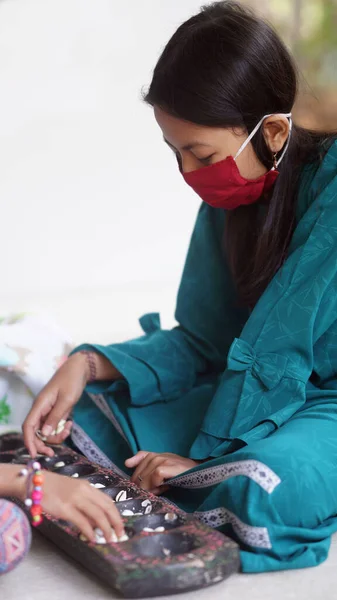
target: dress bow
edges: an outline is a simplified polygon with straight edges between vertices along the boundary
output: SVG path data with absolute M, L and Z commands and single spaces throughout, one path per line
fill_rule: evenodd
M 276 387 L 284 376 L 288 360 L 282 355 L 275 353 L 265 353 L 257 354 L 253 347 L 242 339 L 235 339 L 230 349 L 227 362 L 227 366 L 229 370 L 240 372 L 251 370 L 252 374 L 261 381 L 266 388 L 270 390 Z

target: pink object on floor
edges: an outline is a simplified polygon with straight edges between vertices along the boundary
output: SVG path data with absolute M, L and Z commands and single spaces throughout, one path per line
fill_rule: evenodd
M 29 522 L 22 510 L 12 503 L 6 500 L 0 499 L 0 575 L 7 573 L 17 566 L 28 552 L 31 544 L 31 530 Z

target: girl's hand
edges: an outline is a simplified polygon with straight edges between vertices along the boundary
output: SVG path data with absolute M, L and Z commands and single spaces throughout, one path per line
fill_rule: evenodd
M 90 372 L 88 363 L 85 355 L 78 353 L 70 357 L 59 369 L 37 397 L 32 408 L 23 425 L 24 441 L 33 459 L 36 457 L 37 452 L 50 456 L 54 455 L 53 449 L 47 447 L 44 442 L 36 437 L 36 431 L 41 429 L 43 435 L 48 439 L 48 443 L 55 444 L 60 444 L 67 438 L 70 433 L 72 422 L 68 421 L 62 433 L 54 436 L 49 436 L 53 431 L 57 429 L 58 423 L 63 419 L 67 419 L 73 407 L 77 402 L 81 396 L 90 377 Z
M 105 494 L 90 485 L 90 483 L 84 480 L 76 480 L 50 472 L 44 471 L 43 497 L 42 504 L 43 510 L 54 517 L 68 521 L 74 524 L 88 540 L 95 541 L 95 528 L 101 529 L 108 544 L 110 542 L 113 534 L 112 527 L 118 538 L 124 535 L 124 527 L 122 519 L 112 500 Z
M 54 375 L 35 400 L 34 404 L 23 425 L 24 441 L 32 457 L 35 459 L 37 452 L 53 457 L 54 451 L 35 435 L 39 429 L 47 439 L 48 444 L 60 444 L 69 436 L 72 422 L 68 421 L 62 433 L 53 436 L 49 435 L 57 429 L 58 424 L 62 419 L 67 420 L 73 407 L 79 400 L 87 384 L 91 378 L 90 365 L 86 354 L 79 352 L 71 356 Z M 92 352 L 91 355 L 95 365 L 96 379 L 110 381 L 123 377 L 103 355 Z
M 162 487 L 165 481 L 179 475 L 201 463 L 191 459 L 182 457 L 178 455 L 169 453 L 163 453 L 159 454 L 144 451 L 140 451 L 133 457 L 125 461 L 125 465 L 129 468 L 135 468 L 131 481 L 143 489 L 150 491 L 157 495 L 163 493 L 164 489 Z
M 94 528 L 101 529 L 107 542 L 111 540 L 113 528 L 118 538 L 124 535 L 124 527 L 122 519 L 112 500 L 99 490 L 93 487 L 85 480 L 74 479 L 50 472 L 43 471 L 44 476 L 42 509 L 54 517 L 68 521 L 75 525 L 88 540 L 95 541 Z M 0 496 L 13 496 L 24 502 L 27 491 L 27 481 L 25 477 L 18 477 L 19 473 L 25 465 L 0 464 Z

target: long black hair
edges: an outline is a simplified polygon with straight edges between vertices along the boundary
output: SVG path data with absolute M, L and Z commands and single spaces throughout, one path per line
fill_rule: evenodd
M 199 13 L 182 24 L 168 42 L 155 67 L 152 81 L 144 100 L 152 106 L 156 105 L 175 117 L 201 125 L 212 127 L 245 127 L 249 134 L 264 115 L 272 113 L 290 113 L 293 107 L 297 92 L 297 71 L 288 50 L 270 25 L 256 16 L 252 11 L 233 1 L 221 1 L 203 7 Z M 241 302 L 248 306 L 253 307 L 285 259 L 295 225 L 296 201 L 300 174 L 304 163 L 320 158 L 333 134 L 315 132 L 294 126 L 288 150 L 280 166 L 280 174 L 264 210 L 260 211 L 260 203 L 245 207 L 240 207 L 226 214 L 225 246 L 228 260 Z M 265 142 L 261 128 L 252 141 L 255 152 L 262 163 L 268 168 L 272 167 L 272 155 Z

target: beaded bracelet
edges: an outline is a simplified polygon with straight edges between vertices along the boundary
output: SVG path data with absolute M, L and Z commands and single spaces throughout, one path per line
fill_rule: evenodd
M 40 463 L 36 461 L 31 461 L 27 466 L 20 471 L 19 476 L 22 477 L 27 476 L 27 491 L 26 498 L 24 502 L 25 506 L 28 508 L 32 518 L 32 526 L 36 527 L 42 523 L 42 508 L 41 504 L 43 496 L 43 492 L 42 487 L 44 479 Z

